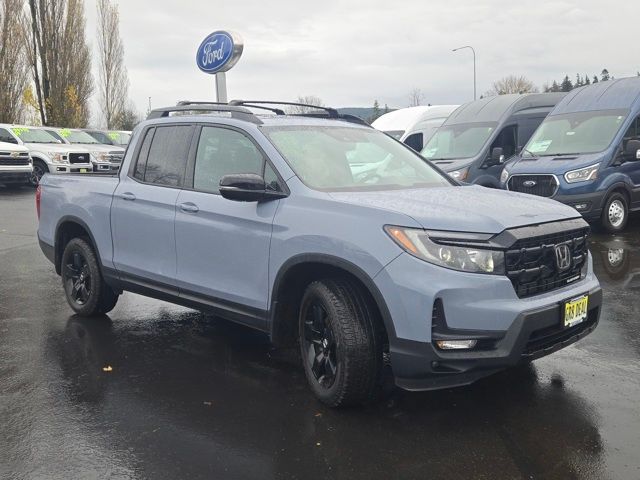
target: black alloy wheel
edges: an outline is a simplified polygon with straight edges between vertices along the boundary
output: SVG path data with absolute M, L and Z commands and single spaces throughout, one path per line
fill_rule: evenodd
M 65 289 L 69 298 L 79 306 L 83 306 L 89 301 L 92 291 L 92 275 L 86 258 L 78 251 L 74 251 L 69 258 L 70 261 L 64 265 L 63 278 Z
M 304 350 L 306 353 L 306 360 L 314 377 L 321 386 L 328 389 L 334 384 L 338 369 L 338 365 L 336 355 L 336 343 L 335 338 L 328 322 L 328 314 L 321 302 L 316 299 L 308 305 L 304 317 Z

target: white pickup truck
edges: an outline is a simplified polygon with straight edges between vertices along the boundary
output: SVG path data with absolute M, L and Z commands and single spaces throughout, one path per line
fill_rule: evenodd
M 90 153 L 88 149 L 74 145 L 63 144 L 40 127 L 18 125 L 0 124 L 0 141 L 21 145 L 28 148 L 33 162 L 33 174 L 30 181 L 34 186 L 38 184 L 42 176 L 46 173 L 58 174 L 69 173 L 85 173 L 93 171 L 93 166 Z
M 33 170 L 32 165 L 32 161 L 27 148 L 23 146 L 10 142 L 0 141 L 0 184 L 26 184 L 30 183 Z

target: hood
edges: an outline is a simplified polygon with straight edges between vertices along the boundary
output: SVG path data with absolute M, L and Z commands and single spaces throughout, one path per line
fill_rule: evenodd
M 560 176 L 569 171 L 587 167 L 603 161 L 607 154 L 606 152 L 591 154 L 584 154 L 560 156 L 521 157 L 519 156 L 507 163 L 505 167 L 510 175 L 517 174 L 554 174 Z
M 120 153 L 124 152 L 124 148 L 118 146 L 102 144 L 72 144 L 74 148 L 79 147 L 88 150 L 92 152 L 109 153 L 111 152 L 116 153 Z
M 88 149 L 83 146 L 67 144 L 51 143 L 25 143 L 25 147 L 26 146 L 32 151 L 48 152 L 63 153 L 90 153 Z
M 28 148 L 22 145 L 15 144 L 6 142 L 0 142 L 0 151 L 9 152 L 28 152 L 29 150 Z
M 417 189 L 364 192 L 334 192 L 330 194 L 334 199 L 344 202 L 383 209 L 405 214 L 411 217 L 426 229 L 497 234 L 508 228 L 580 218 L 580 214 L 572 208 L 550 199 L 507 191 L 491 189 L 474 185 L 474 186 L 428 188 Z

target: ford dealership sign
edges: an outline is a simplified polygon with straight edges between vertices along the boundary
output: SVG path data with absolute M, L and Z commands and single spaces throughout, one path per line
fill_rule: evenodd
M 213 74 L 225 72 L 233 67 L 239 59 L 243 50 L 243 43 L 241 37 L 237 34 L 226 31 L 216 31 L 207 36 L 200 45 L 197 51 L 196 60 L 199 69 L 208 74 Z

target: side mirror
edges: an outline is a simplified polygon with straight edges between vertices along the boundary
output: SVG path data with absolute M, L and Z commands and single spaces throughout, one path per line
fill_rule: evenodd
M 258 201 L 264 198 L 266 194 L 266 185 L 263 177 L 256 174 L 230 174 L 222 177 L 220 181 L 219 188 L 220 194 L 225 198 L 230 200 L 248 202 Z
M 635 161 L 640 160 L 640 140 L 629 140 L 626 145 L 624 152 L 625 159 L 628 161 Z
M 499 147 L 494 147 L 491 152 L 491 155 L 489 160 L 487 163 L 488 166 L 492 166 L 499 165 L 503 164 L 505 160 L 505 156 L 503 152 L 503 148 Z

